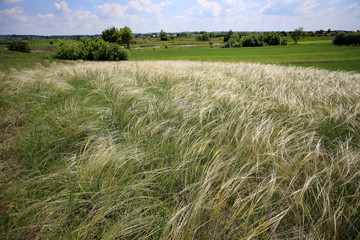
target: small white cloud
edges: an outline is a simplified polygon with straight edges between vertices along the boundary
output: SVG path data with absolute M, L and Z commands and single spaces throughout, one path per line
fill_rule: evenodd
M 66 1 L 62 1 L 59 3 L 54 3 L 55 9 L 56 12 L 63 13 L 70 13 L 71 11 L 68 6 Z
M 115 3 L 106 3 L 104 4 L 97 7 L 97 8 L 99 12 L 99 16 L 105 18 L 116 17 L 120 17 L 124 16 L 124 11 L 126 10 L 126 6 L 122 6 L 121 4 Z
M 238 15 L 239 13 L 244 11 L 247 6 L 246 5 L 242 0 L 223 0 L 223 3 L 225 10 L 226 15 Z
M 147 14 L 151 15 L 161 16 L 161 12 L 164 7 L 170 5 L 176 1 L 165 0 L 157 4 L 153 4 L 152 0 L 131 0 L 126 6 L 126 10 L 125 14 L 133 15 L 142 14 Z
M 27 16 L 24 12 L 22 7 L 17 7 L 19 6 L 10 9 L 0 10 L 0 18 L 1 22 L 23 22 L 28 22 L 30 17 Z
M 222 8 L 217 2 L 213 2 L 205 0 L 197 0 L 197 3 L 191 9 L 185 10 L 185 13 L 194 17 L 206 17 L 204 18 L 212 17 L 216 17 L 220 15 L 222 10 Z
M 350 5 L 346 8 L 349 10 L 359 10 L 360 9 L 360 5 L 358 3 L 354 3 Z
M 37 17 L 41 19 L 45 19 L 54 18 L 54 15 L 49 13 L 50 14 L 38 14 Z

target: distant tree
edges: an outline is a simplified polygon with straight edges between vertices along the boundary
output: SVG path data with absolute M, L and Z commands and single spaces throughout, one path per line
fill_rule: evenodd
M 134 38 L 133 33 L 132 35 L 132 30 L 128 27 L 125 26 L 124 28 L 120 29 L 119 34 L 120 35 L 121 43 L 124 44 L 127 49 L 130 49 L 130 43 Z
M 281 31 L 280 34 L 280 35 L 284 37 L 288 35 L 287 34 L 285 31 Z
M 224 37 L 224 42 L 227 42 L 233 34 L 234 34 L 232 30 L 230 30 Z
M 210 35 L 207 33 L 202 33 L 204 34 L 200 34 L 196 35 L 195 39 L 199 41 L 209 41 L 210 39 Z
M 165 31 L 161 30 L 160 35 L 160 40 L 163 41 L 167 41 L 168 39 L 167 35 L 166 35 Z
M 171 35 L 170 38 L 172 41 L 173 42 L 174 42 L 175 36 L 173 35 Z
M 305 36 L 305 32 L 304 34 L 303 29 L 301 26 L 299 29 L 295 29 L 294 31 L 290 33 L 291 38 L 294 40 L 294 41 L 296 45 L 297 43 L 300 39 L 300 38 L 304 38 Z
M 232 35 L 231 35 L 228 41 L 228 43 L 229 43 L 231 47 L 238 47 L 241 46 L 237 43 L 240 42 L 240 39 L 238 34 L 234 34 Z
M 107 29 L 102 32 L 102 39 L 107 42 L 113 43 L 117 42 L 121 42 L 120 31 L 116 29 L 118 28 L 113 27 L 108 29 Z
M 323 31 L 322 29 L 318 31 L 319 36 L 320 35 L 323 35 L 324 33 L 324 29 Z

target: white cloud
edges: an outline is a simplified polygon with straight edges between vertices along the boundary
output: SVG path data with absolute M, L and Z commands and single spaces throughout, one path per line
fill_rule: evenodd
M 31 17 L 27 16 L 24 12 L 22 7 L 14 7 L 14 8 L 2 10 L 0 10 L 0 19 L 2 23 L 9 22 L 27 22 L 29 21 Z
M 67 3 L 66 1 L 62 1 L 59 3 L 54 3 L 55 9 L 56 12 L 63 13 L 70 13 L 71 11 L 68 7 Z
M 359 10 L 360 9 L 360 5 L 358 3 L 354 3 L 350 5 L 346 8 L 349 10 Z
M 224 12 L 225 10 L 226 15 L 235 15 L 239 14 L 239 13 L 244 11 L 246 7 L 246 4 L 241 0 L 223 0 L 224 6 L 225 8 Z
M 197 0 L 197 3 L 191 9 L 185 10 L 185 13 L 189 16 L 199 18 L 197 17 L 204 18 L 217 17 L 221 14 L 222 8 L 217 2 L 213 2 L 205 0 Z
M 177 0 L 167 0 L 155 3 L 151 0 L 132 0 L 127 3 L 123 5 L 119 3 L 105 3 L 101 5 L 96 7 L 98 11 L 99 22 L 101 22 L 101 27 L 106 28 L 112 26 L 120 27 L 123 26 L 136 26 L 139 28 L 134 28 L 133 31 L 145 32 L 157 25 L 159 26 L 159 28 L 163 27 L 161 23 L 164 19 L 162 13 L 164 8 L 172 4 Z
M 97 7 L 97 8 L 99 12 L 99 16 L 104 18 L 115 17 L 123 17 L 126 9 L 126 6 L 122 6 L 121 4 L 115 3 L 106 3 L 104 4 Z

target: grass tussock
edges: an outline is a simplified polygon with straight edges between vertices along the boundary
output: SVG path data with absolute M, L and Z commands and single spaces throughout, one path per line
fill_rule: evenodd
M 360 131 L 360 74 L 247 63 L 212 63 L 169 61 L 115 63 L 81 62 L 70 65 L 57 64 L 26 71 L 13 71 L 0 75 L 1 121 L 1 151 L 0 222 L 2 239 L 278 239 L 355 239 L 360 236 L 360 159 L 359 155 Z

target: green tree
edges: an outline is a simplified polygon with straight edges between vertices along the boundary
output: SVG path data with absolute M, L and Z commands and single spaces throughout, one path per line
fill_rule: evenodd
M 230 30 L 224 37 L 224 42 L 227 42 L 233 34 L 234 34 L 232 30 Z
M 167 35 L 166 35 L 165 31 L 161 30 L 160 35 L 160 40 L 163 41 L 167 41 L 168 39 Z
M 128 27 L 125 26 L 124 28 L 120 29 L 119 33 L 120 35 L 121 43 L 124 44 L 127 49 L 130 49 L 130 43 L 132 39 L 133 41 L 134 37 L 132 33 L 132 30 Z
M 210 41 L 210 35 L 207 33 L 202 33 L 204 34 L 200 34 L 196 35 L 195 40 L 200 41 Z
M 113 27 L 108 29 L 107 29 L 102 32 L 102 38 L 104 41 L 112 43 L 119 42 L 121 41 L 120 31 L 117 28 Z
M 173 43 L 175 38 L 174 35 L 171 35 L 170 38 L 172 41 Z
M 299 29 L 295 29 L 293 32 L 292 31 L 290 35 L 293 40 L 294 40 L 295 44 L 297 44 L 297 42 L 301 39 L 299 38 L 304 38 L 305 36 L 305 32 L 304 34 L 303 29 L 301 26 Z

